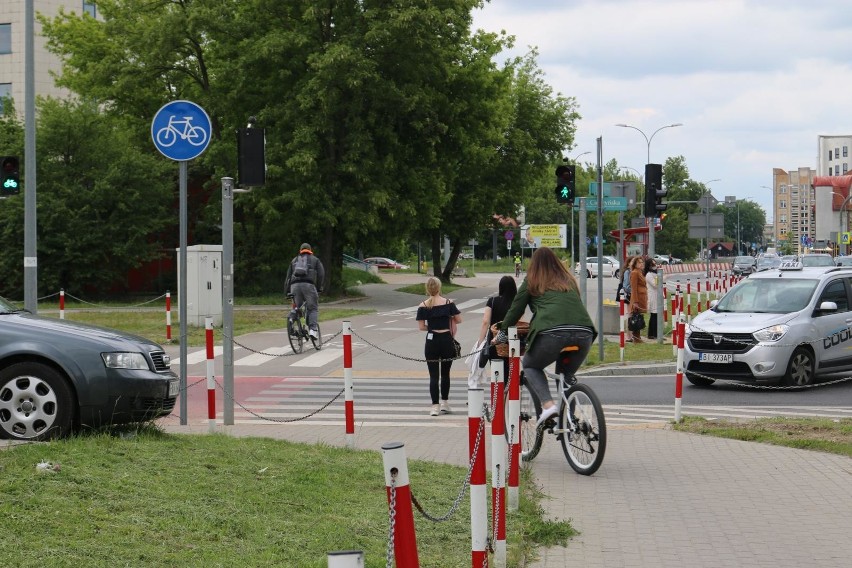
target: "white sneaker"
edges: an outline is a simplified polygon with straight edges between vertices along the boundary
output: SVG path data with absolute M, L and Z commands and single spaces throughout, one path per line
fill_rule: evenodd
M 437 404 L 433 404 L 430 412 L 430 416 L 438 416 L 439 414 L 439 405 Z
M 547 409 L 543 410 L 536 424 L 537 427 L 541 425 L 548 419 L 554 416 L 558 413 L 558 405 L 554 404 L 554 405 Z
M 447 400 L 440 403 L 440 412 L 446 414 L 452 413 L 452 410 Z
M 318 331 L 314 329 L 310 329 L 309 332 L 310 337 L 317 339 L 319 336 Z

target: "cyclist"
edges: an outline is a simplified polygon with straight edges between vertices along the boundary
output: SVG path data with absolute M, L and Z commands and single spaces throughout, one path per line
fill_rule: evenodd
M 309 243 L 301 243 L 299 254 L 290 262 L 285 281 L 285 291 L 288 296 L 292 293 L 297 306 L 306 305 L 306 317 L 310 335 L 314 338 L 318 338 L 318 291 L 323 292 L 323 284 L 325 276 L 323 264 L 318 258 L 313 255 L 312 248 Z
M 572 356 L 566 368 L 561 369 L 565 376 L 572 377 L 585 359 L 597 333 L 579 294 L 577 281 L 549 247 L 540 247 L 534 253 L 528 266 L 526 276 L 508 311 L 497 336 L 491 343 L 503 343 L 508 341 L 507 330 L 518 322 L 529 305 L 533 315 L 526 341 L 526 352 L 522 361 L 526 385 L 534 399 L 540 402 L 542 411 L 536 425 L 542 424 L 557 413 L 558 407 L 553 400 L 544 370 L 549 365 L 556 361 L 562 348 L 568 346 L 575 346 L 579 348 Z
M 515 275 L 517 278 L 520 274 L 521 268 L 521 262 L 522 262 L 520 253 L 515 253 L 514 258 Z

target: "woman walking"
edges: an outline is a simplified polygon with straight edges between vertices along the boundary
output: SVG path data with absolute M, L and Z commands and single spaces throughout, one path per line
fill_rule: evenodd
M 424 351 L 430 378 L 430 393 L 432 404 L 430 415 L 437 416 L 441 413 L 448 413 L 452 411 L 448 402 L 450 387 L 450 371 L 455 353 L 451 323 L 460 324 L 462 320 L 460 312 L 454 303 L 441 295 L 441 281 L 435 277 L 429 277 L 425 285 L 428 296 L 418 307 L 416 318 L 420 331 L 427 331 Z
M 645 262 L 642 257 L 638 257 L 633 260 L 630 273 L 630 298 L 629 311 L 631 315 L 639 313 L 639 314 L 647 312 L 647 288 L 645 276 Z M 641 336 L 641 330 L 632 330 L 632 343 L 643 343 Z
M 646 257 L 645 262 L 645 276 L 647 291 L 647 307 L 649 315 L 647 339 L 654 340 L 657 338 L 657 325 L 658 303 L 657 298 L 658 288 L 658 282 L 657 265 L 653 259 Z
M 490 339 L 489 330 L 492 325 L 503 321 L 517 293 L 517 286 L 514 278 L 510 276 L 503 276 L 500 280 L 498 286 L 498 296 L 493 296 L 488 298 L 482 320 L 478 343 L 482 343 L 488 336 L 489 340 L 487 346 L 488 352 L 487 359 L 502 359 L 503 363 L 503 378 L 504 382 L 508 381 L 509 375 L 509 359 L 506 357 L 500 357 L 497 353 L 496 347 L 490 344 Z M 479 365 L 484 367 L 484 364 Z

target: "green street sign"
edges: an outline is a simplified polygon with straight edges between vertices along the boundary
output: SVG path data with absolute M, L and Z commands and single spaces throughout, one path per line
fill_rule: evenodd
M 603 209 L 605 211 L 627 211 L 628 207 L 627 198 L 623 197 L 604 197 L 602 201 Z

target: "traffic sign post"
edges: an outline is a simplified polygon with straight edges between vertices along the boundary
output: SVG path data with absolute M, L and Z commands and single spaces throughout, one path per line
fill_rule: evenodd
M 157 150 L 169 159 L 179 162 L 179 305 L 180 333 L 180 372 L 179 377 L 181 392 L 186 392 L 187 384 L 187 325 L 187 229 L 188 220 L 187 193 L 188 161 L 200 155 L 208 146 L 212 135 L 211 122 L 206 112 L 198 105 L 190 101 L 178 100 L 166 104 L 157 111 L 151 123 L 151 136 Z M 180 425 L 187 425 L 187 400 L 183 395 L 180 399 Z

